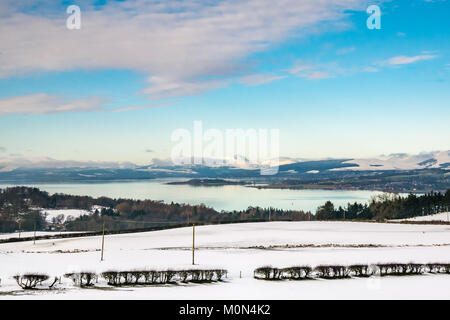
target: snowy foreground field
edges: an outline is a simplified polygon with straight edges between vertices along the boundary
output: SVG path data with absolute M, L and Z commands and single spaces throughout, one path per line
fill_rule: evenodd
M 450 263 L 450 225 L 413 225 L 345 222 L 267 222 L 196 227 L 196 268 L 222 268 L 230 271 L 224 282 L 204 284 L 187 284 L 129 287 L 109 287 L 102 278 L 95 288 L 84 289 L 76 287 L 65 277 L 55 290 L 25 291 L 19 288 L 12 277 L 17 273 L 28 272 L 43 272 L 53 277 L 76 271 L 93 271 L 98 273 L 112 269 L 118 270 L 143 268 L 164 269 L 192 268 L 191 262 L 192 228 L 184 228 L 152 232 L 105 236 L 105 260 L 100 262 L 101 237 L 93 237 L 37 241 L 0 244 L 0 299 L 30 298 L 35 299 L 450 299 L 450 274 L 427 274 L 415 276 L 355 278 L 335 280 L 271 281 L 253 279 L 253 269 L 262 266 L 286 267 L 299 265 L 340 264 L 402 262 L 428 263 L 433 262 Z

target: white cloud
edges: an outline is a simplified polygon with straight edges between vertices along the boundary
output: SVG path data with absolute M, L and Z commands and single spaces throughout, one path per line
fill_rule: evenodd
M 356 47 L 350 47 L 348 48 L 342 48 L 336 51 L 337 54 L 340 55 L 344 55 L 355 51 L 356 49 Z
M 318 80 L 322 79 L 333 78 L 335 73 L 343 73 L 343 70 L 339 68 L 334 64 L 329 65 L 325 66 L 315 66 L 307 65 L 303 64 L 301 60 L 298 60 L 295 64 L 291 69 L 285 70 L 296 76 L 304 78 L 308 80 Z
M 314 71 L 304 75 L 300 75 L 300 76 L 309 80 L 316 80 L 333 78 L 334 76 L 327 72 L 323 71 Z
M 298 74 L 307 70 L 310 70 L 312 67 L 308 65 L 303 65 L 302 66 L 301 61 L 298 61 L 295 66 L 288 70 L 287 71 L 292 74 Z
M 140 110 L 157 107 L 166 106 L 170 106 L 174 104 L 168 102 L 166 103 L 158 103 L 145 105 L 137 106 L 131 106 L 116 108 L 112 109 L 108 109 L 107 111 L 114 112 L 120 112 L 131 111 Z
M 252 75 L 247 75 L 240 78 L 240 82 L 249 86 L 255 86 L 269 83 L 278 80 L 286 78 L 288 76 L 275 76 L 264 74 L 250 74 Z
M 48 114 L 74 112 L 91 112 L 95 111 L 112 112 L 121 112 L 138 110 L 164 106 L 169 106 L 174 104 L 168 102 L 148 104 L 146 105 L 121 107 L 117 108 L 106 108 L 102 105 L 108 100 L 100 97 L 92 97 L 76 99 L 72 99 L 41 93 L 33 94 L 21 96 L 9 97 L 0 100 L 0 115 L 11 113 L 36 114 Z
M 416 56 L 397 56 L 389 59 L 386 63 L 390 65 L 402 65 L 409 64 L 424 60 L 429 60 L 433 59 L 437 57 L 436 55 L 420 55 Z
M 333 76 L 327 72 L 321 71 L 313 71 L 313 72 L 306 74 L 304 77 L 309 80 L 314 80 L 323 79 L 332 78 Z
M 78 1 L 82 11 L 81 30 L 68 30 L 65 26 L 65 7 L 58 11 L 53 10 L 42 0 L 35 6 L 28 0 L 21 2 L 5 0 L 0 7 L 0 41 L 1 45 L 0 64 L 0 77 L 4 78 L 37 71 L 69 71 L 79 69 L 96 69 L 109 68 L 134 70 L 148 75 L 149 86 L 143 91 L 157 99 L 195 94 L 229 84 L 228 80 L 249 67 L 243 61 L 252 54 L 268 49 L 272 44 L 281 42 L 293 35 L 294 31 L 302 30 L 303 36 L 327 22 L 343 25 L 348 10 L 364 10 L 367 0 L 280 0 L 275 3 L 271 0 L 226 0 L 210 2 L 169 0 L 164 1 L 148 0 L 138 0 L 123 2 L 109 2 L 98 10 L 93 10 L 88 1 Z M 17 7 L 29 5 L 31 9 L 22 14 Z M 41 7 L 44 14 L 36 15 L 36 9 Z
M 40 114 L 53 113 L 76 112 L 96 111 L 101 110 L 100 106 L 106 101 L 103 98 L 95 97 L 76 99 L 71 99 L 40 93 L 38 94 L 34 94 L 4 98 L 0 100 L 0 115 L 10 113 L 17 113 Z
M 167 78 L 154 76 L 147 79 L 151 86 L 142 91 L 142 93 L 151 95 L 152 98 L 157 99 L 161 99 L 169 97 L 177 97 L 195 95 L 201 93 L 205 91 L 216 89 L 221 87 L 225 85 L 229 81 L 223 80 L 219 80 L 201 81 L 192 79 L 190 80 L 184 80 L 176 78 Z

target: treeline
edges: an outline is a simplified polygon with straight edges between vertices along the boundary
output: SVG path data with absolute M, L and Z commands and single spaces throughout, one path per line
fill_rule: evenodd
M 332 202 L 328 201 L 317 209 L 315 216 L 316 220 L 374 220 L 381 221 L 391 219 L 401 219 L 410 218 L 423 215 L 429 215 L 450 210 L 450 189 L 444 193 L 432 192 L 418 196 L 413 194 L 403 197 L 396 194 L 384 193 L 372 199 L 369 204 L 363 204 L 357 203 L 349 204 L 345 207 L 339 206 L 337 209 Z
M 114 207 L 109 209 L 103 209 L 90 215 L 85 215 L 73 220 L 66 221 L 65 225 L 65 229 L 69 231 L 93 231 L 100 230 L 104 222 L 107 230 L 118 230 L 142 228 L 175 224 L 192 223 L 215 223 L 241 221 L 283 220 L 296 221 L 304 221 L 310 219 L 312 213 L 308 212 L 289 210 L 281 210 L 270 208 L 255 208 L 251 207 L 243 211 L 223 212 L 219 212 L 204 205 L 193 205 L 173 203 L 169 204 L 160 201 L 142 200 L 129 200 L 119 199 Z
M 353 203 L 346 206 L 336 208 L 330 200 L 318 208 L 315 215 L 301 210 L 285 210 L 270 208 L 249 207 L 245 210 L 228 212 L 219 212 L 204 205 L 195 205 L 172 203 L 168 204 L 161 201 L 145 200 L 113 199 L 105 197 L 95 198 L 87 196 L 77 196 L 61 194 L 49 194 L 36 188 L 26 187 L 13 187 L 0 190 L 0 232 L 45 230 L 88 231 L 100 231 L 105 223 L 106 229 L 111 231 L 118 230 L 140 229 L 157 226 L 165 226 L 197 222 L 204 223 L 213 223 L 247 221 L 300 221 L 323 220 L 374 220 L 399 219 L 431 214 L 445 211 L 450 208 L 450 189 L 443 194 L 434 192 L 419 196 L 413 194 L 403 197 L 393 194 L 382 194 L 372 200 L 367 204 Z M 77 209 L 92 210 L 93 206 L 97 208 L 93 213 L 70 219 L 55 219 L 48 222 L 41 209 Z
M 27 231 L 52 229 L 71 231 L 98 231 L 102 229 L 104 223 L 107 230 L 116 230 L 135 229 L 176 224 L 193 223 L 197 222 L 206 223 L 244 221 L 281 220 L 303 221 L 312 219 L 311 212 L 252 207 L 241 211 L 219 212 L 204 205 L 195 205 L 172 203 L 168 204 L 161 201 L 145 200 L 113 199 L 105 197 L 97 198 L 59 194 L 51 195 L 36 188 L 24 187 L 13 187 L 0 190 L 0 232 L 12 232 L 19 230 Z M 46 221 L 45 216 L 41 211 L 42 208 L 59 209 L 79 209 L 90 210 L 95 206 L 100 207 L 91 214 L 86 214 L 74 219 L 60 220 L 54 223 Z

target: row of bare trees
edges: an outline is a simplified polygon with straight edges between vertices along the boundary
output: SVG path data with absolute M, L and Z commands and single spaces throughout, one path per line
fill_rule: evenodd
M 102 273 L 102 277 L 106 279 L 109 285 L 117 286 L 124 285 L 145 285 L 164 284 L 181 282 L 185 283 L 190 282 L 195 282 L 200 283 L 204 282 L 221 281 L 227 276 L 227 270 L 219 269 L 190 269 L 188 270 L 166 270 L 162 271 L 158 270 L 143 270 L 121 271 L 108 271 Z
M 152 270 L 108 271 L 101 273 L 101 277 L 103 277 L 109 285 L 118 286 L 169 284 L 173 284 L 179 282 L 186 283 L 190 282 L 201 283 L 221 281 L 227 276 L 227 270 L 219 269 L 190 269 L 186 270 Z M 17 275 L 13 277 L 22 289 L 36 289 L 39 287 L 45 287 L 52 288 L 57 282 L 61 283 L 61 277 L 55 277 L 52 282 L 46 285 L 43 283 L 50 279 L 50 275 L 38 273 L 26 273 L 28 274 Z M 64 274 L 64 277 L 71 279 L 76 286 L 85 287 L 95 286 L 99 279 L 99 275 L 94 272 L 84 272 L 68 273 Z
M 302 280 L 319 278 L 326 279 L 340 279 L 354 277 L 368 277 L 376 275 L 381 276 L 419 275 L 425 273 L 439 273 L 450 274 L 450 263 L 430 263 L 426 264 L 408 263 L 389 263 L 385 264 L 376 264 L 372 265 L 358 264 L 348 266 L 340 265 L 320 265 L 313 268 L 309 266 L 297 266 L 279 269 L 271 266 L 266 266 L 260 267 L 254 270 L 254 278 L 268 280 L 280 280 L 284 279 L 295 280 Z

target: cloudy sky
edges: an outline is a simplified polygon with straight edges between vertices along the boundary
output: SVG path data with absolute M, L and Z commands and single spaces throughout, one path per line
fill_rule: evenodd
M 280 129 L 280 146 L 282 156 L 309 158 L 332 157 L 367 157 L 391 153 L 448 150 L 450 138 L 450 1 L 439 0 L 389 1 L 345 0 L 182 0 L 78 1 L 2 0 L 0 4 L 0 157 L 50 157 L 62 160 L 127 161 L 146 164 L 153 158 L 168 158 L 172 149 L 171 134 L 177 128 L 193 129 L 193 121 L 201 120 L 205 129 L 252 128 Z M 66 27 L 67 7 L 73 3 L 81 8 L 81 30 L 70 30 Z M 368 30 L 366 8 L 372 4 L 379 5 L 382 13 L 380 30 Z

